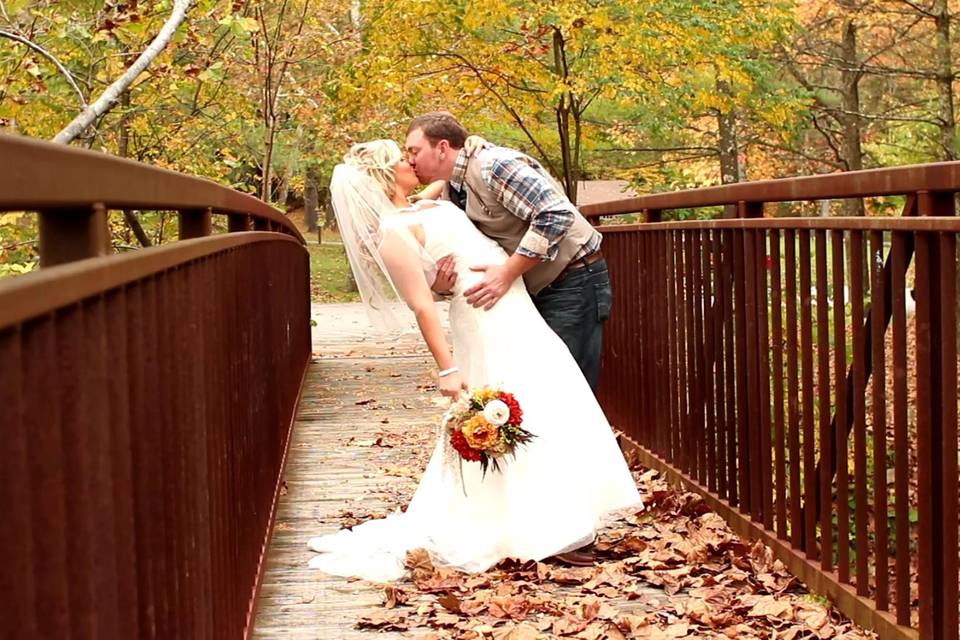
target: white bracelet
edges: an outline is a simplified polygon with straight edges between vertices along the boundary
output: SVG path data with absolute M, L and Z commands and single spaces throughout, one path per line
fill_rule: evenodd
M 444 377 L 459 371 L 458 367 L 455 366 L 450 368 L 443 370 L 438 373 L 438 377 Z

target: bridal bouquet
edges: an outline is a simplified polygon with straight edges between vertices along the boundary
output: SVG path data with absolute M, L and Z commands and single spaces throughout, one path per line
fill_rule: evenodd
M 451 445 L 463 460 L 480 462 L 484 474 L 489 466 L 496 471 L 500 470 L 500 462 L 508 455 L 515 455 L 516 449 L 532 440 L 535 436 L 521 427 L 523 414 L 519 404 L 513 395 L 493 387 L 481 387 L 455 401 L 443 417 L 443 424 L 449 435 Z

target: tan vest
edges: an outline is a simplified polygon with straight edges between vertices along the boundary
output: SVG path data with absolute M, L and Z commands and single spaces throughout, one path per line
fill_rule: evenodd
M 518 217 L 505 208 L 490 191 L 481 175 L 480 162 L 474 161 L 468 163 L 464 181 L 466 193 L 466 214 L 483 233 L 495 241 L 510 255 L 514 254 L 520 242 L 529 229 L 529 222 Z M 531 294 L 537 293 L 556 279 L 583 245 L 587 243 L 596 231 L 580 213 L 574 210 L 574 220 L 570 228 L 559 244 L 558 252 L 554 260 L 541 262 L 524 274 L 525 285 Z M 450 200 L 448 188 L 445 198 Z

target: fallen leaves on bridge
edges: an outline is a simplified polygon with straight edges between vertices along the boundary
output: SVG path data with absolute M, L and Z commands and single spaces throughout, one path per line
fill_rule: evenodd
M 384 631 L 412 631 L 412 636 L 424 640 L 441 638 L 515 640 L 574 638 L 585 640 L 616 640 L 626 638 L 781 638 L 787 640 L 814 638 L 872 638 L 807 592 L 764 545 L 745 545 L 696 494 L 679 492 L 665 483 L 655 471 L 646 471 L 638 479 L 648 509 L 625 518 L 604 529 L 596 544 L 599 561 L 595 567 L 572 568 L 546 563 L 504 563 L 484 574 L 470 575 L 435 566 L 423 550 L 408 554 L 409 581 L 384 586 L 384 607 L 358 620 L 357 628 Z

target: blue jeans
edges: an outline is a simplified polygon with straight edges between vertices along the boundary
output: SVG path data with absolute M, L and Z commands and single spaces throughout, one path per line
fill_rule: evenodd
M 568 347 L 592 389 L 596 392 L 599 383 L 602 346 L 603 323 L 609 318 L 612 302 L 612 293 L 606 261 L 601 259 L 593 263 L 567 272 L 533 297 L 533 302 L 547 323 Z

